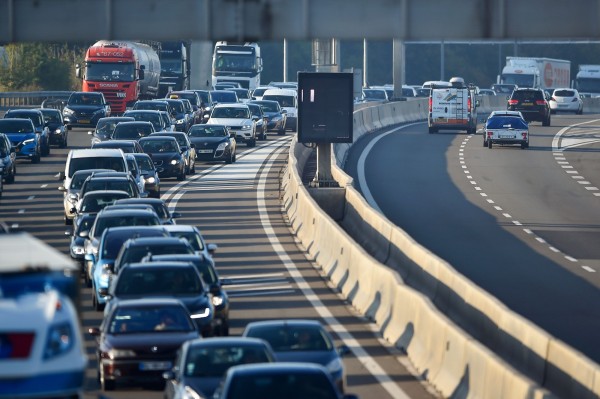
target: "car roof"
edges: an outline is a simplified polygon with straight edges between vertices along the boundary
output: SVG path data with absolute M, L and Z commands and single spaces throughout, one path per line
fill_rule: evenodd
M 246 346 L 265 346 L 270 347 L 267 341 L 259 338 L 250 337 L 228 336 L 221 336 L 219 337 L 211 337 L 210 339 L 202 338 L 195 339 L 187 341 L 186 343 L 188 347 L 219 347 L 225 345 Z
M 124 145 L 128 145 L 135 146 L 136 140 L 120 139 L 116 139 L 118 140 L 110 140 L 98 142 L 94 144 L 94 148 L 114 148 L 117 146 Z M 119 125 L 121 124 L 120 122 Z
M 164 230 L 162 225 L 158 225 L 154 226 L 119 226 L 109 227 L 102 233 L 106 235 L 108 231 L 114 234 L 128 234 L 132 232 L 141 232 L 139 231 L 148 232 L 160 232 L 166 234 Z
M 123 195 L 129 197 L 129 195 L 127 192 L 120 190 L 95 190 L 85 193 L 84 197 L 83 198 L 96 196 L 107 195 L 116 195 L 118 194 Z
M 189 243 L 183 238 L 175 237 L 169 236 L 171 237 L 142 237 L 128 240 L 130 246 L 143 245 L 152 245 L 152 244 L 156 245 L 177 244 L 185 244 L 189 247 Z
M 195 269 L 195 267 L 192 263 L 188 262 L 178 261 L 151 261 L 149 262 L 141 262 L 127 263 L 124 267 L 131 269 L 147 269 L 170 268 L 174 268 L 187 269 L 191 268 Z M 151 238 L 162 238 L 160 237 L 148 237 Z
M 144 141 L 148 141 L 165 140 L 163 139 L 172 140 L 176 142 L 177 142 L 176 138 L 172 136 L 160 135 L 155 135 L 151 134 L 148 136 L 140 138 L 140 142 Z
M 215 105 L 216 106 L 212 109 L 221 108 L 242 108 L 248 109 L 247 105 L 242 103 L 222 103 Z
M 499 111 L 493 111 L 489 116 L 489 117 L 496 116 L 510 116 L 521 117 L 523 116 L 521 112 L 519 111 L 512 111 L 506 110 L 503 110 Z
M 219 127 L 226 128 L 227 126 L 228 125 L 218 124 L 195 124 L 191 126 L 193 127 L 197 126 L 198 127 L 211 127 L 209 128 Z
M 18 108 L 16 109 L 9 109 L 5 114 L 13 113 L 17 112 L 22 113 L 41 114 L 41 111 L 38 109 L 30 109 L 22 108 Z M 16 119 L 20 119 L 22 118 L 18 118 Z
M 101 121 L 120 121 L 124 122 L 128 121 L 132 121 L 136 120 L 132 117 L 122 116 L 110 116 L 108 117 L 103 117 L 98 120 Z
M 24 118 L 0 118 L 0 121 L 22 122 L 25 123 L 30 122 L 28 123 L 32 124 L 34 123 L 30 120 L 32 119 Z
M 116 202 L 120 203 L 151 204 L 158 203 L 166 205 L 164 201 L 162 199 L 158 198 L 153 198 L 148 197 L 144 198 L 133 198 L 121 199 Z
M 115 308 L 120 307 L 151 306 L 170 306 L 175 305 L 180 306 L 185 309 L 184 305 L 182 303 L 179 299 L 166 297 L 149 297 L 145 298 L 121 299 L 115 302 Z
M 318 374 L 322 374 L 329 376 L 327 370 L 322 366 L 316 363 L 296 362 L 274 362 L 272 363 L 253 363 L 234 366 L 227 370 L 227 374 L 246 375 L 259 375 L 264 373 L 277 374 L 285 374 L 291 372 L 297 373 Z
M 263 93 L 263 97 L 267 95 L 289 95 L 296 96 L 297 94 L 296 90 L 292 89 L 271 88 L 267 90 Z
M 95 148 L 91 149 L 77 149 L 71 150 L 71 157 L 74 158 L 95 157 L 108 156 L 123 156 L 124 152 L 119 148 Z
M 126 116 L 132 114 L 157 114 L 162 111 L 157 110 L 139 109 L 130 109 L 132 110 L 128 110 L 123 114 Z
M 182 225 L 166 225 L 164 226 L 167 231 L 172 232 L 194 232 L 198 231 L 199 233 L 199 229 L 194 226 L 190 225 L 180 224 Z
M 105 217 L 111 217 L 134 216 L 142 216 L 157 217 L 156 213 L 152 210 L 148 209 L 139 209 L 135 208 L 123 209 L 108 209 L 104 208 L 98 213 L 98 217 L 102 216 Z

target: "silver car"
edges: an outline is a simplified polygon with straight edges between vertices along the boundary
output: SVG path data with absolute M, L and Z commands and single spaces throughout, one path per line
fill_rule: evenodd
M 72 179 L 63 185 L 59 186 L 58 190 L 64 193 L 63 203 L 64 209 L 64 221 L 65 225 L 72 225 L 75 214 L 72 209 L 76 207 L 79 199 L 79 193 L 84 182 L 93 172 L 112 172 L 108 169 L 85 169 L 77 171 L 73 174 Z

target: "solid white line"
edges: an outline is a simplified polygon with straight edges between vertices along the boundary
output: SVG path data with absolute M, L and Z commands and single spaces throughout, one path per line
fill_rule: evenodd
M 557 153 L 562 153 L 563 149 L 561 148 L 559 144 L 562 137 L 569 129 L 579 126 L 591 123 L 600 121 L 600 119 L 596 120 L 593 120 L 580 123 L 571 125 L 564 128 L 559 131 L 554 137 L 552 143 L 553 152 L 556 154 Z
M 276 273 L 267 273 L 248 275 L 243 275 L 225 276 L 221 275 L 220 277 L 222 278 L 226 278 L 231 280 L 246 279 L 262 278 L 273 277 L 280 277 L 285 275 L 285 273 L 278 272 Z
M 279 285 L 273 285 L 269 286 L 262 284 L 246 284 L 242 285 L 226 285 L 227 293 L 233 287 L 235 287 L 232 291 L 237 291 L 242 292 L 247 291 L 262 291 L 273 290 L 290 289 L 293 287 L 291 284 Z M 246 286 L 246 289 L 242 288 Z M 235 288 L 239 288 L 237 290 Z
M 377 362 L 361 347 L 359 343 L 339 321 L 333 316 L 331 312 L 312 289 L 303 277 L 277 237 L 267 212 L 265 191 L 267 176 L 272 166 L 273 160 L 283 150 L 277 150 L 260 174 L 257 196 L 257 205 L 261 222 L 274 250 L 299 288 L 321 317 L 348 347 L 362 364 L 391 396 L 398 399 L 409 399 L 408 395 L 397 385 Z M 364 170 L 364 157 L 358 170 Z
M 366 177 L 365 176 L 365 167 L 366 159 L 372 149 L 377 143 L 379 141 L 385 137 L 402 129 L 420 124 L 423 122 L 419 123 L 415 123 L 398 127 L 376 137 L 370 141 L 362 152 L 357 163 L 357 172 L 358 182 L 362 192 L 363 196 L 369 205 L 381 213 L 381 209 L 376 202 L 368 186 Z
M 596 271 L 596 270 L 588 266 L 583 265 L 582 268 L 587 271 L 593 273 L 597 272 Z
M 244 297 L 257 296 L 278 295 L 295 292 L 296 290 L 292 289 L 290 290 L 281 290 L 265 292 L 245 292 L 233 293 L 227 295 L 230 297 Z

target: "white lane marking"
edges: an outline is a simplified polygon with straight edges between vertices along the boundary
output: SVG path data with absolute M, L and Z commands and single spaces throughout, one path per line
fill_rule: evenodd
M 282 277 L 286 275 L 283 273 L 277 272 L 275 273 L 269 273 L 253 274 L 234 276 L 225 276 L 221 275 L 220 277 L 222 278 L 226 278 L 232 280 L 237 280 L 242 279 L 242 280 L 258 278 L 278 277 Z
M 506 218 L 512 218 L 512 216 L 511 215 L 507 213 L 503 213 L 503 216 Z
M 479 187 L 475 187 L 476 192 L 477 191 L 481 191 L 482 189 Z
M 525 233 L 530 235 L 534 233 L 529 229 L 523 229 L 523 230 Z
M 251 289 L 264 289 L 287 288 L 291 288 L 291 285 L 279 286 L 275 285 L 286 281 L 286 279 L 278 279 L 276 280 L 266 281 L 250 282 L 246 283 L 230 284 L 226 285 L 227 290 L 232 289 L 234 290 L 242 288 L 241 290 L 246 290 L 243 288 Z
M 503 209 L 499 206 L 494 206 L 494 208 L 498 211 L 503 211 Z
M 570 148 L 582 145 L 590 144 L 596 142 L 600 142 L 597 138 L 588 142 L 582 142 L 582 138 L 574 139 L 569 139 L 573 141 L 567 141 L 567 139 L 563 139 L 562 137 L 568 130 L 573 128 L 579 126 L 600 121 L 600 119 L 596 119 L 598 120 L 593 120 L 571 125 L 564 128 L 559 131 L 554 137 L 552 142 L 553 154 L 562 154 L 564 148 Z M 566 145 L 560 145 L 564 140 Z
M 580 266 L 585 270 L 591 273 L 595 273 L 596 271 L 596 270 L 588 266 L 584 265 Z
M 27 200 L 31 200 L 35 199 L 35 195 L 31 195 L 33 196 L 29 196 L 27 199 Z
M 259 296 L 278 295 L 297 292 L 296 291 L 295 289 L 289 289 L 287 290 L 280 290 L 264 292 L 234 292 L 230 294 L 228 293 L 229 298 L 230 297 L 240 297 Z
M 381 213 L 381 209 L 376 202 L 368 186 L 365 174 L 365 167 L 366 159 L 372 149 L 377 143 L 380 140 L 388 135 L 405 128 L 421 124 L 422 122 L 401 126 L 393 129 L 376 137 L 370 141 L 362 152 L 357 163 L 357 172 L 358 182 L 364 198 L 373 208 Z M 469 173 L 466 170 L 465 173 Z
M 473 185 L 477 185 L 477 182 L 473 181 L 471 181 L 469 182 Z
M 565 258 L 566 259 L 571 262 L 577 262 L 577 259 L 574 258 L 570 256 L 566 255 Z
M 229 290 L 236 292 L 236 291 L 243 292 L 275 290 L 290 289 L 293 287 L 291 284 L 267 286 L 263 284 L 249 284 L 245 285 L 244 284 L 240 285 L 226 285 L 227 292 L 229 293 Z M 242 288 L 247 286 L 247 289 Z M 232 287 L 236 287 L 233 290 Z
M 567 171 L 566 172 L 566 173 L 571 174 L 578 174 L 578 171 L 574 170 L 569 170 Z
M 588 185 L 592 184 L 588 181 L 582 180 L 584 181 L 579 181 L 576 183 L 584 185 Z
M 486 201 L 490 204 L 494 204 L 495 202 L 491 199 L 487 199 Z
M 546 242 L 543 238 L 539 237 L 534 238 L 539 242 L 542 243 L 546 243 Z
M 485 193 L 481 193 L 479 194 L 483 197 L 487 197 L 487 194 Z
M 298 287 L 323 320 L 339 337 L 351 350 L 355 356 L 380 384 L 393 398 L 400 399 L 409 399 L 409 397 L 390 377 L 380 365 L 361 347 L 359 343 L 341 323 L 333 316 L 331 312 L 309 285 L 303 277 L 283 247 L 276 235 L 268 214 L 265 198 L 266 182 L 268 174 L 273 164 L 273 160 L 282 150 L 278 150 L 273 155 L 271 159 L 260 173 L 258 190 L 257 191 L 257 205 L 261 222 L 264 230 L 268 237 L 274 251 L 283 263 Z M 364 169 L 364 158 L 358 170 Z
M 12 230 L 13 229 L 17 229 L 19 226 L 19 224 L 17 223 L 15 223 L 11 225 Z
M 18 209 L 18 214 L 24 214 L 25 213 L 25 209 L 20 209 L 19 211 Z
M 43 184 L 42 186 L 41 184 L 41 188 L 45 188 L 49 185 L 47 184 Z
M 571 176 L 573 179 L 584 179 L 584 177 L 579 175 L 575 175 Z
M 512 223 L 517 226 L 522 226 L 522 223 L 518 222 L 520 221 L 513 220 Z
M 552 246 L 551 246 L 548 248 L 552 251 L 556 253 L 558 253 L 561 251 L 556 248 Z
M 573 167 L 574 166 L 566 165 L 562 165 L 561 168 L 566 169 L 572 169 Z
M 591 187 L 585 187 L 586 190 L 591 191 L 598 191 L 598 188 L 594 186 L 589 186 Z

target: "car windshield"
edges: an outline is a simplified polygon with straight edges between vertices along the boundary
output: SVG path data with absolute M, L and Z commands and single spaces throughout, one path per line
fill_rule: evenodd
M 17 121 L 3 120 L 5 121 L 0 120 L 0 133 L 4 133 L 8 134 L 13 133 L 33 133 L 34 131 L 33 125 L 28 121 Z
M 132 184 L 126 180 L 89 180 L 85 185 L 85 187 L 82 187 L 85 192 L 82 194 L 93 191 L 104 190 L 115 190 L 127 192 L 130 196 L 134 196 L 135 194 L 132 188 Z
M 386 94 L 384 90 L 363 90 L 363 94 L 364 98 L 382 99 L 386 99 Z
M 205 102 L 203 103 L 207 104 L 209 103 L 209 93 L 207 92 L 197 92 L 198 96 L 199 95 L 201 102 Z
M 246 336 L 264 339 L 269 342 L 274 351 L 329 351 L 333 349 L 333 344 L 321 328 L 306 326 L 280 325 L 282 326 L 258 326 L 251 328 L 248 332 Z
M 254 345 L 230 345 L 212 345 L 209 347 L 192 347 L 188 350 L 183 372 L 185 376 L 192 377 L 222 377 L 228 369 L 236 365 L 242 364 L 259 363 L 266 363 L 272 361 L 263 346 Z
M 98 105 L 102 104 L 102 100 L 101 96 L 89 93 L 82 93 L 78 94 L 72 94 L 68 101 L 68 105 Z
M 100 237 L 106 228 L 112 227 L 127 226 L 151 226 L 160 225 L 160 221 L 154 216 L 126 216 L 121 214 L 118 216 L 105 216 L 96 220 L 96 223 L 94 229 L 94 237 Z
M 250 110 L 252 114 L 252 117 L 262 118 L 261 107 L 259 106 L 248 105 L 248 107 Z
M 339 397 L 335 389 L 328 376 L 323 373 L 288 372 L 275 374 L 261 373 L 263 374 L 236 375 L 231 381 L 228 392 L 227 399 L 250 399 L 273 398 L 299 398 L 322 399 L 336 399 Z
M 79 235 L 86 232 L 89 232 L 95 221 L 95 217 L 82 217 L 79 221 L 77 226 L 76 235 Z
M 219 91 L 215 91 L 211 92 L 212 97 L 213 101 L 221 103 L 228 103 L 226 102 L 234 103 L 238 102 L 237 96 L 234 92 L 221 90 Z
M 155 170 L 154 165 L 152 161 L 149 157 L 145 156 L 135 156 L 135 158 L 138 164 L 138 166 L 142 172 L 150 172 Z
M 223 108 L 215 108 L 210 116 L 213 118 L 224 118 L 245 119 L 249 119 L 249 110 L 246 108 L 221 107 Z
M 178 141 L 170 140 L 147 140 L 140 143 L 145 153 L 149 153 L 172 152 L 176 152 L 177 150 L 176 145 Z
M 139 102 L 135 104 L 133 108 L 137 110 L 151 110 L 168 111 L 168 105 L 165 103 L 159 102 L 150 101 L 146 102 Z
M 193 126 L 188 133 L 192 137 L 226 137 L 227 135 L 226 129 L 223 127 L 196 126 L 195 126 Z
M 486 123 L 486 129 L 528 129 L 527 123 L 522 119 L 518 117 L 510 116 L 495 116 L 488 119 Z
M 164 245 L 137 245 L 129 247 L 123 255 L 122 257 L 121 264 L 133 263 L 141 261 L 146 256 L 149 254 L 155 255 L 178 254 L 194 254 L 194 251 L 188 245 L 180 244 L 170 244 Z
M 126 139 L 137 140 L 148 135 L 153 132 L 152 127 L 148 125 L 126 124 L 120 124 L 115 127 L 113 135 L 113 139 Z
M 133 117 L 137 121 L 144 121 L 152 123 L 155 131 L 162 130 L 162 119 L 159 113 L 134 112 L 127 112 L 123 115 L 130 117 Z M 150 129 L 147 126 L 146 129 Z
M 513 92 L 512 99 L 517 99 L 523 101 L 528 101 L 543 100 L 544 97 L 541 91 L 535 90 L 519 90 L 521 91 L 517 91 Z
M 43 110 L 40 112 L 42 112 L 44 119 L 46 123 L 62 123 L 59 112 L 54 110 Z
M 265 95 L 262 99 L 276 101 L 280 104 L 281 107 L 294 107 L 294 97 L 286 95 Z M 385 96 L 385 92 L 383 92 L 384 94 Z
M 69 165 L 69 173 L 71 177 L 76 170 L 92 169 L 111 169 L 120 172 L 127 172 L 125 161 L 122 157 L 82 157 L 80 158 L 72 158 Z
M 263 111 L 270 112 L 279 112 L 280 108 L 279 110 L 278 104 L 270 103 L 264 102 L 266 103 L 260 103 L 260 104 L 263 109 Z
M 171 136 L 172 135 L 165 134 L 165 136 L 172 137 L 174 137 L 176 140 L 180 148 L 186 147 L 188 146 L 185 134 L 175 134 Z
M 124 63 L 88 62 L 86 64 L 85 79 L 91 81 L 109 81 L 113 82 L 118 81 L 133 81 L 135 76 L 134 72 L 135 68 L 134 63 Z
M 79 173 L 75 173 L 72 178 L 71 181 L 69 189 L 72 190 L 79 190 L 83 187 L 82 186 L 85 181 L 93 172 L 92 170 L 88 171 Z
M 170 101 L 169 103 L 174 111 L 177 113 L 181 114 L 185 112 L 183 103 L 180 101 Z
M 160 331 L 174 332 L 176 331 L 181 332 L 194 331 L 194 327 L 184 309 L 180 306 L 165 306 L 129 307 L 119 307 L 115 310 L 108 326 L 108 332 L 112 334 L 117 334 L 146 333 Z
M 171 236 L 179 237 L 187 239 L 195 251 L 202 251 L 204 248 L 204 246 L 200 236 L 194 231 L 170 231 Z
M 192 267 L 181 268 L 165 267 L 149 267 L 142 270 L 135 268 L 123 268 L 120 273 L 117 285 L 115 288 L 115 294 L 120 297 L 132 295 L 178 295 L 182 296 L 193 295 L 199 295 L 204 292 L 203 285 L 196 272 Z
M 257 88 L 252 92 L 253 96 L 262 96 L 264 93 L 268 88 Z
M 37 113 L 32 113 L 28 111 L 10 111 L 5 114 L 6 119 L 7 118 L 17 118 L 28 119 L 32 121 L 35 127 L 41 127 L 43 124 L 43 117 L 39 116 L 41 115 Z
M 122 198 L 127 194 L 123 193 L 122 195 L 118 194 L 112 194 L 85 196 L 82 201 L 80 208 L 80 213 L 97 213 L 106 206 L 114 203 L 118 199 Z

